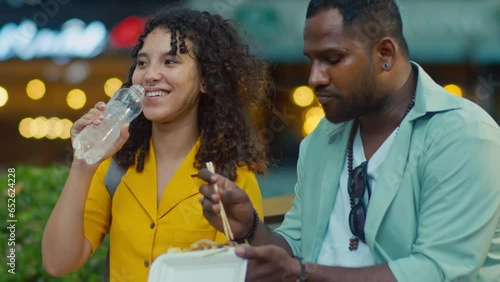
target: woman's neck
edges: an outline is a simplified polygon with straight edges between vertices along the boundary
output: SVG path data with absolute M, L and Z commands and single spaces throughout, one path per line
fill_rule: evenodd
M 175 159 L 184 158 L 196 142 L 199 137 L 199 130 L 197 122 L 171 123 L 153 123 L 152 130 L 152 140 L 157 160 L 158 159 Z

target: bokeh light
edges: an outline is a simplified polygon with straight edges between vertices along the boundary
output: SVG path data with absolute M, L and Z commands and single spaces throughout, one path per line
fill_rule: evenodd
M 67 119 L 62 119 L 63 129 L 63 130 L 60 136 L 61 139 L 68 139 L 71 137 L 70 132 L 72 125 L 73 127 L 73 122 Z
M 45 83 L 39 79 L 33 79 L 27 83 L 26 90 L 28 97 L 34 100 L 38 100 L 42 98 L 45 95 L 46 89 Z
M 105 82 L 104 87 L 105 94 L 109 97 L 112 97 L 115 92 L 121 87 L 123 83 L 120 79 L 116 78 L 110 78 Z
M 59 118 L 55 117 L 52 117 L 47 120 L 48 126 L 48 131 L 46 137 L 49 139 L 55 139 L 61 136 L 61 135 L 63 131 L 63 123 Z
M 7 102 L 9 98 L 8 93 L 6 89 L 0 86 L 0 107 L 3 107 Z
M 463 92 L 461 88 L 458 85 L 454 84 L 449 84 L 445 86 L 444 85 L 444 89 L 451 93 L 460 97 L 463 97 Z
M 47 118 L 43 117 L 38 117 L 34 119 L 33 124 L 34 124 L 32 134 L 34 138 L 39 139 L 43 138 L 47 135 L 49 126 L 48 127 Z
M 68 93 L 67 98 L 67 103 L 70 108 L 77 110 L 77 109 L 81 109 L 85 104 L 87 99 L 86 96 L 85 92 L 80 89 L 73 89 Z
M 306 86 L 302 86 L 295 88 L 292 92 L 292 102 L 301 107 L 306 107 L 310 106 L 313 102 L 315 96 L 313 91 L 310 87 Z
M 57 117 L 48 118 L 41 116 L 34 119 L 29 117 L 22 119 L 19 125 L 19 134 L 25 138 L 34 138 L 39 139 L 46 138 L 52 140 L 58 138 L 62 139 L 66 139 L 70 138 L 70 130 L 73 124 L 70 120 L 66 119 L 61 119 Z
M 31 127 L 33 123 L 33 119 L 31 118 L 25 118 L 20 122 L 19 127 L 19 131 L 21 135 L 22 136 L 26 138 L 32 138 L 33 136 Z
M 311 107 L 304 111 L 303 115 L 304 125 L 303 123 L 302 133 L 304 137 L 310 134 L 317 126 L 321 119 L 325 116 L 324 114 L 324 110 L 320 107 Z

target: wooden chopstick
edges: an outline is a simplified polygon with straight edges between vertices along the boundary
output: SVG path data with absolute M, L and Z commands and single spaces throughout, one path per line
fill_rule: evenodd
M 220 211 L 224 232 L 227 238 L 232 241 L 234 238 L 231 228 L 229 224 L 229 221 L 225 212 L 224 206 L 223 205 L 221 201 L 220 204 L 221 211 Z M 210 172 L 215 173 L 214 167 L 212 162 L 207 162 L 206 165 L 207 168 Z M 218 188 L 217 184 L 214 184 L 214 188 L 216 193 L 218 193 Z

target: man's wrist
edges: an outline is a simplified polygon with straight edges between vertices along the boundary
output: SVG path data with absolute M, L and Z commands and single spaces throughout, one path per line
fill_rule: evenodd
M 254 208 L 253 213 L 253 217 L 251 229 L 249 231 L 244 237 L 237 239 L 235 237 L 235 241 L 240 244 L 247 243 L 251 243 L 255 237 L 259 223 L 259 218 L 258 214 Z
M 297 282 L 305 282 L 306 280 L 306 266 L 304 261 L 302 257 L 293 256 L 298 261 L 299 265 L 299 269 L 298 267 L 296 271 L 298 277 Z

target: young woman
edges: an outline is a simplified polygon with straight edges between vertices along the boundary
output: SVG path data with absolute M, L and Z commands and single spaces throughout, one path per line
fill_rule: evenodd
M 266 66 L 248 53 L 248 49 L 233 26 L 221 17 L 207 13 L 177 7 L 162 10 L 148 22 L 132 53 L 133 62 L 127 85 L 138 84 L 146 88 L 142 114 L 130 124 L 130 128 L 124 125 L 119 139 L 108 154 L 119 166 L 127 169 L 112 198 L 104 185 L 104 179 L 112 160 L 109 156 L 99 164 L 89 165 L 75 157 L 65 186 L 44 231 L 42 250 L 44 267 L 51 275 L 62 276 L 81 267 L 101 243 L 106 234 L 110 233 L 110 280 L 115 281 L 125 276 L 135 281 L 146 281 L 151 262 L 170 247 L 184 248 L 201 239 L 210 239 L 220 242 L 226 241 L 225 235 L 215 230 L 203 216 L 198 189 L 204 181 L 197 177 L 198 170 L 208 161 L 213 161 L 217 172 L 233 180 L 248 193 L 257 211 L 262 216 L 261 196 L 254 173 L 264 173 L 267 165 L 264 144 L 260 141 L 252 125 L 250 113 L 264 105 L 270 82 Z M 100 123 L 105 104 L 100 102 L 73 125 L 72 139 L 86 126 Z

